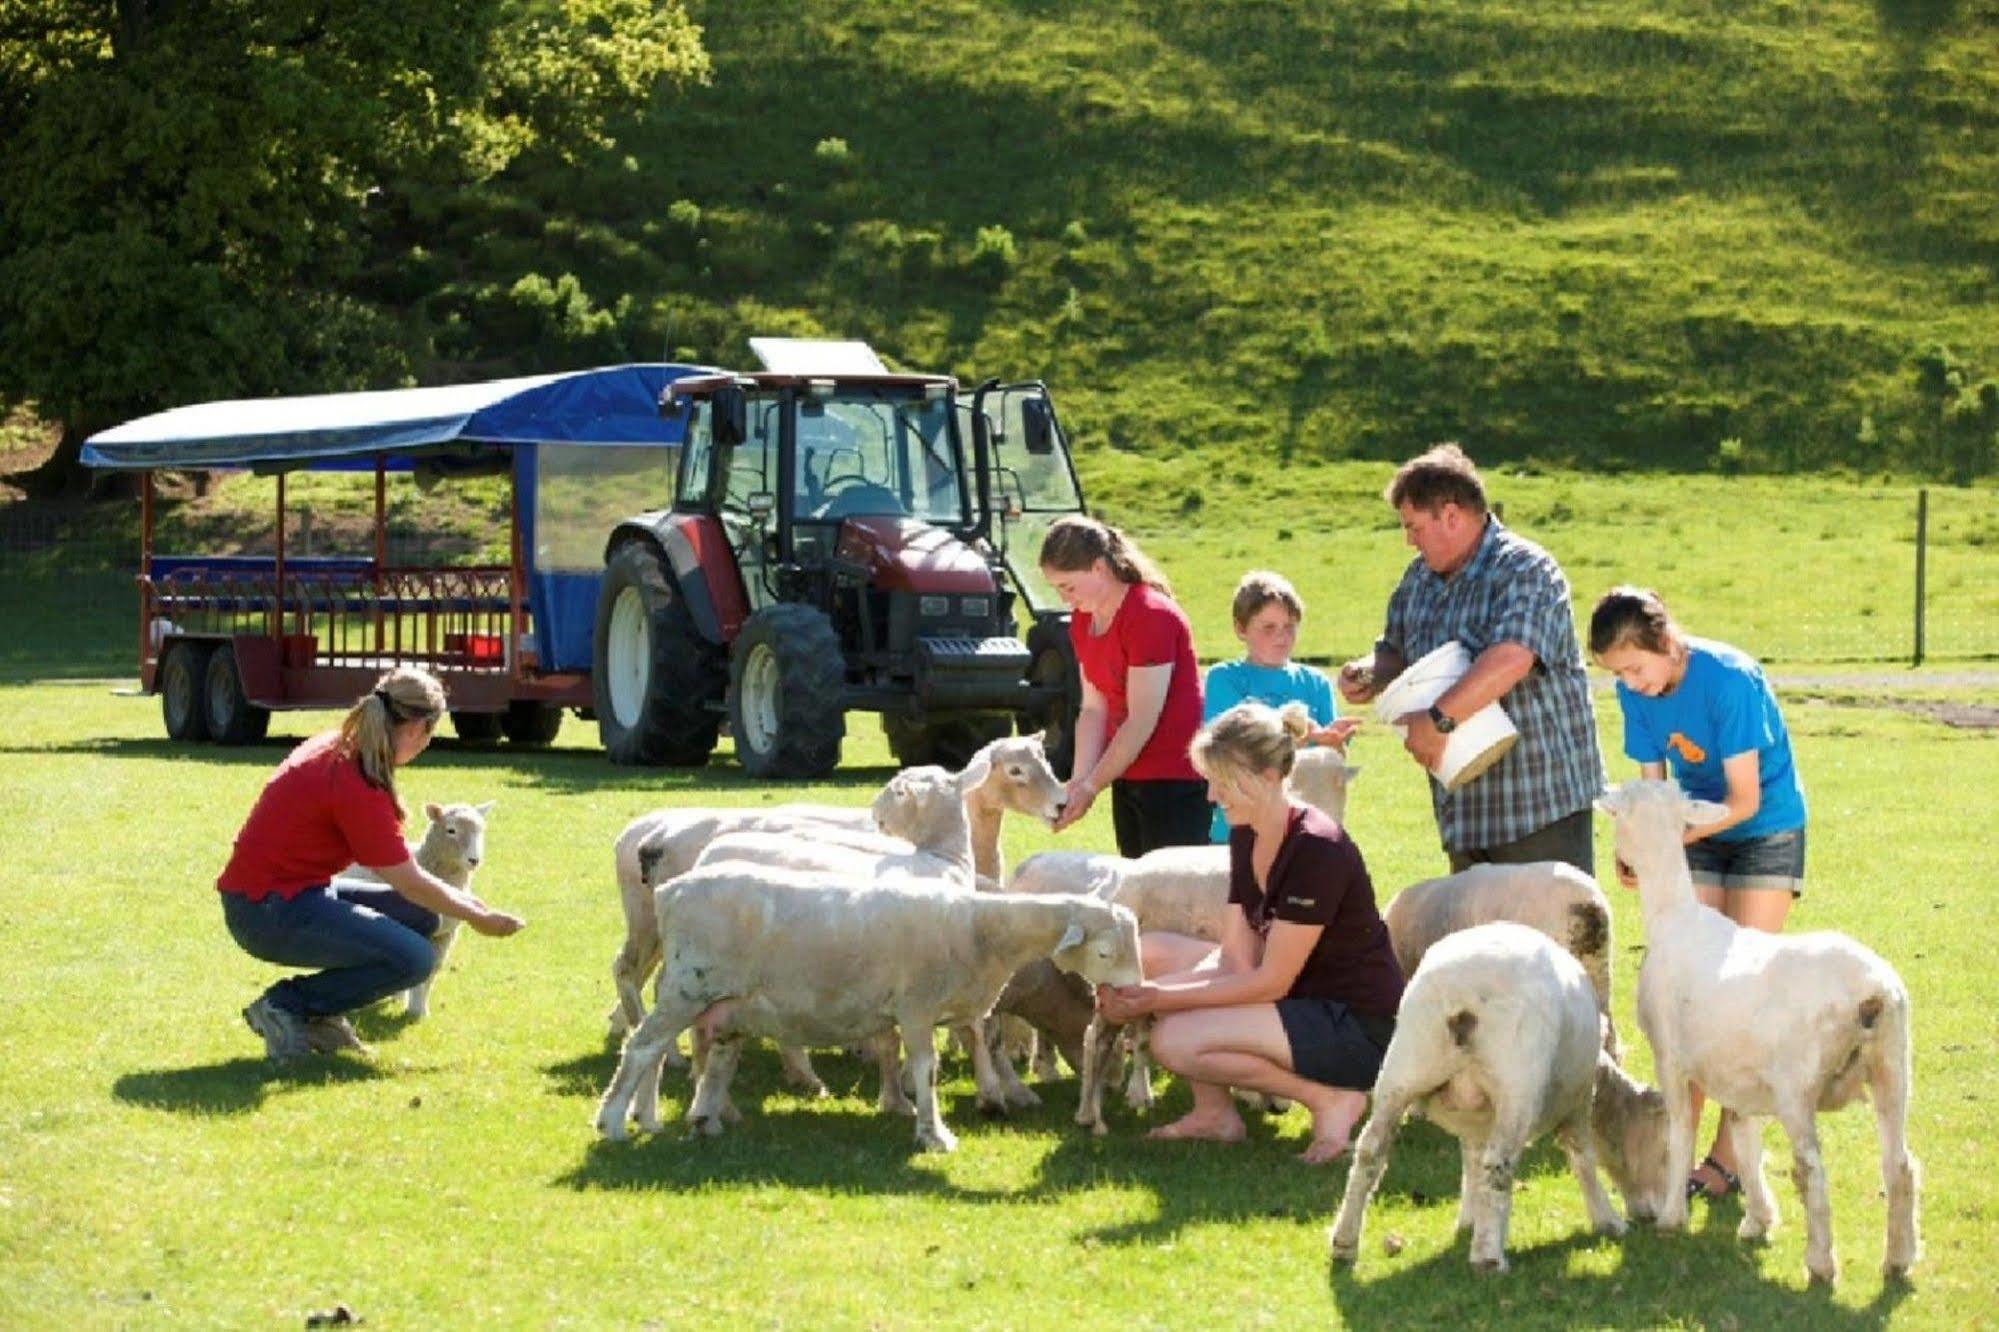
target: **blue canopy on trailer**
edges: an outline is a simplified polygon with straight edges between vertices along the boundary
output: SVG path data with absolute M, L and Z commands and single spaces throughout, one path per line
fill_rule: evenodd
M 535 567 L 536 445 L 661 448 L 681 442 L 684 415 L 661 416 L 660 402 L 668 384 L 687 375 L 717 373 L 710 367 L 643 363 L 460 385 L 202 403 L 145 416 L 99 433 L 85 442 L 81 457 L 86 466 L 111 469 L 372 470 L 379 454 L 399 472 L 429 459 L 448 471 L 489 454 L 495 462 L 511 451 L 524 547 L 530 554 L 526 595 L 532 613 L 538 662 L 549 670 L 588 669 L 599 577 Z M 657 505 L 658 496 L 634 495 L 633 512 Z

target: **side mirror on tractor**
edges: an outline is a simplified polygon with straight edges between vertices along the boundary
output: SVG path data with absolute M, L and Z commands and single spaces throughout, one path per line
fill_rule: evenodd
M 1020 402 L 1023 428 L 1023 444 L 1027 453 L 1036 456 L 1051 456 L 1055 451 L 1054 428 L 1051 414 L 1047 405 L 1042 399 L 1030 397 Z
M 747 403 L 745 391 L 735 384 L 715 390 L 711 399 L 713 437 L 717 447 L 730 447 L 743 443 L 747 436 Z

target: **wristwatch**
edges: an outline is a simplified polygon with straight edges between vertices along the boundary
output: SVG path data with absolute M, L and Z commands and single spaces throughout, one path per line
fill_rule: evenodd
M 1455 730 L 1458 723 L 1446 714 L 1433 703 L 1427 710 L 1427 714 L 1439 734 L 1450 734 Z

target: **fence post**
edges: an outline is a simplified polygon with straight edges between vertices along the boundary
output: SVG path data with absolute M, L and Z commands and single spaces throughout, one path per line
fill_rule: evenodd
M 1916 521 L 1916 550 L 1914 608 L 1914 645 L 1912 666 L 1921 666 L 1925 652 L 1925 605 L 1927 510 L 1927 487 L 1919 488 Z

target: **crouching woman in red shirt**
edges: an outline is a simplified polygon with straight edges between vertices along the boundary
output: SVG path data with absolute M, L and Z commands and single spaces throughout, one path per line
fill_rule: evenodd
M 485 935 L 506 936 L 522 928 L 524 922 L 433 876 L 414 862 L 402 835 L 403 807 L 394 787 L 395 770 L 421 755 L 447 705 L 443 686 L 425 670 L 407 666 L 390 671 L 350 709 L 339 728 L 300 743 L 270 778 L 236 838 L 232 855 L 217 882 L 227 928 L 250 956 L 281 965 L 322 970 L 278 981 L 242 1014 L 277 1062 L 317 1049 L 362 1048 L 343 1014 L 427 979 L 437 964 L 432 938 L 444 915 L 460 920 Z M 330 891 L 330 879 L 357 862 L 373 871 L 388 887 Z
M 1106 1017 L 1122 1023 L 1155 1013 L 1150 1049 L 1158 1063 L 1190 1080 L 1195 1104 L 1189 1114 L 1149 1136 L 1237 1141 L 1246 1134 L 1228 1088 L 1251 1089 L 1301 1102 L 1312 1115 L 1312 1138 L 1301 1159 L 1317 1165 L 1345 1153 L 1393 1032 L 1404 983 L 1360 851 L 1340 825 L 1316 808 L 1293 801 L 1284 788 L 1297 748 L 1315 727 L 1301 703 L 1278 711 L 1250 702 L 1226 711 L 1195 737 L 1191 754 L 1231 829 L 1229 903 L 1221 945 L 1170 933 L 1147 933 L 1141 939 L 1146 980 L 1135 986 L 1099 989 L 1099 1003 Z

